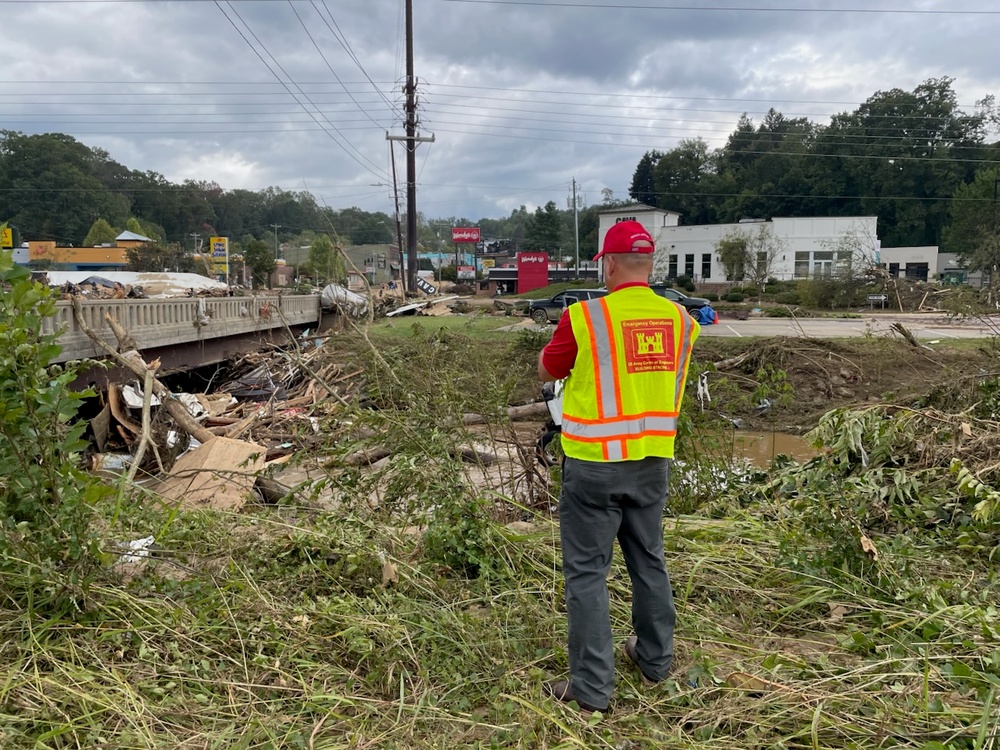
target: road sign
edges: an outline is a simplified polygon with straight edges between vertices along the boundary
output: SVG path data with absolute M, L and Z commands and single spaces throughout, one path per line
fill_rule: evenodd
M 13 248 L 13 242 L 12 227 L 4 227 L 0 236 L 0 247 L 5 248 Z
M 422 291 L 426 294 L 431 295 L 435 294 L 437 290 L 435 286 L 431 284 L 424 279 L 419 276 L 416 281 L 416 286 Z
M 869 294 L 866 299 L 870 302 L 884 302 L 888 300 L 888 295 L 884 294 Z

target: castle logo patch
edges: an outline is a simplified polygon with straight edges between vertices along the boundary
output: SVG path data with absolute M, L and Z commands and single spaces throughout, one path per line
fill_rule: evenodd
M 626 368 L 628 373 L 639 373 L 676 370 L 673 329 L 673 321 L 668 319 L 627 320 L 621 323 L 624 343 Z

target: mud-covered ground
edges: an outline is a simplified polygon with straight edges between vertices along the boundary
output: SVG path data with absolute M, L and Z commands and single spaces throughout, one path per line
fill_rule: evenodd
M 752 339 L 702 339 L 697 343 L 694 355 L 696 366 L 709 369 L 708 380 L 713 410 L 740 417 L 748 429 L 770 429 L 798 433 L 811 429 L 823 414 L 834 408 L 867 404 L 944 405 L 961 398 L 967 399 L 986 375 L 1000 371 L 999 351 L 991 340 L 936 345 L 933 349 L 916 348 L 902 340 L 871 338 L 832 340 L 788 338 Z M 687 398 L 698 399 L 693 381 Z M 760 409 L 763 399 L 770 403 L 766 409 Z

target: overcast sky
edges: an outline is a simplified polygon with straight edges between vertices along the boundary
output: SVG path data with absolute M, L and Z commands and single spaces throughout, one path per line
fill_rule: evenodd
M 523 204 L 530 210 L 551 200 L 566 209 L 574 177 L 584 206 L 601 202 L 604 188 L 625 199 L 636 164 L 648 149 L 669 150 L 682 138 L 704 137 L 713 148 L 722 144 L 744 110 L 756 120 L 770 107 L 825 123 L 833 113 L 851 110 L 876 91 L 898 87 L 908 91 L 929 77 L 951 76 L 962 106 L 970 112 L 977 100 L 1000 89 L 995 50 L 1000 33 L 1000 8 L 971 0 L 657 0 L 586 2 L 490 0 L 414 0 L 414 72 L 419 81 L 419 134 L 436 140 L 417 147 L 418 210 L 427 218 L 501 218 Z M 174 182 L 187 179 L 215 181 L 224 188 L 309 190 L 326 206 L 392 212 L 392 168 L 386 132 L 403 136 L 404 0 L 191 0 L 180 2 L 61 0 L 43 3 L 2 0 L 3 68 L 0 85 L 0 126 L 25 132 L 66 132 L 133 169 L 158 171 Z M 397 142 L 395 167 L 405 211 L 405 145 Z

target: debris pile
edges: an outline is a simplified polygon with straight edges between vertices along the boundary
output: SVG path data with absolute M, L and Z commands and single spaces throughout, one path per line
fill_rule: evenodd
M 61 290 L 64 299 L 69 299 L 73 296 L 104 299 L 189 297 L 200 296 L 218 297 L 230 295 L 230 287 L 226 284 L 195 273 L 106 271 L 97 273 L 80 271 L 54 271 L 35 272 L 35 277 L 39 282 Z
M 250 493 L 263 469 L 285 462 L 295 451 L 311 447 L 321 436 L 321 421 L 356 392 L 362 371 L 325 360 L 320 338 L 309 347 L 292 353 L 277 349 L 249 354 L 230 367 L 230 377 L 212 393 L 171 393 L 162 387 L 146 389 L 138 380 L 123 386 L 111 384 L 103 394 L 101 411 L 90 421 L 93 449 L 88 458 L 91 470 L 117 474 L 128 471 L 132 477 L 152 479 L 151 489 L 164 497 L 180 501 L 185 508 L 206 505 L 216 508 L 238 509 Z M 177 404 L 183 409 L 188 424 L 178 422 Z M 151 447 L 141 455 L 139 448 L 145 440 Z

